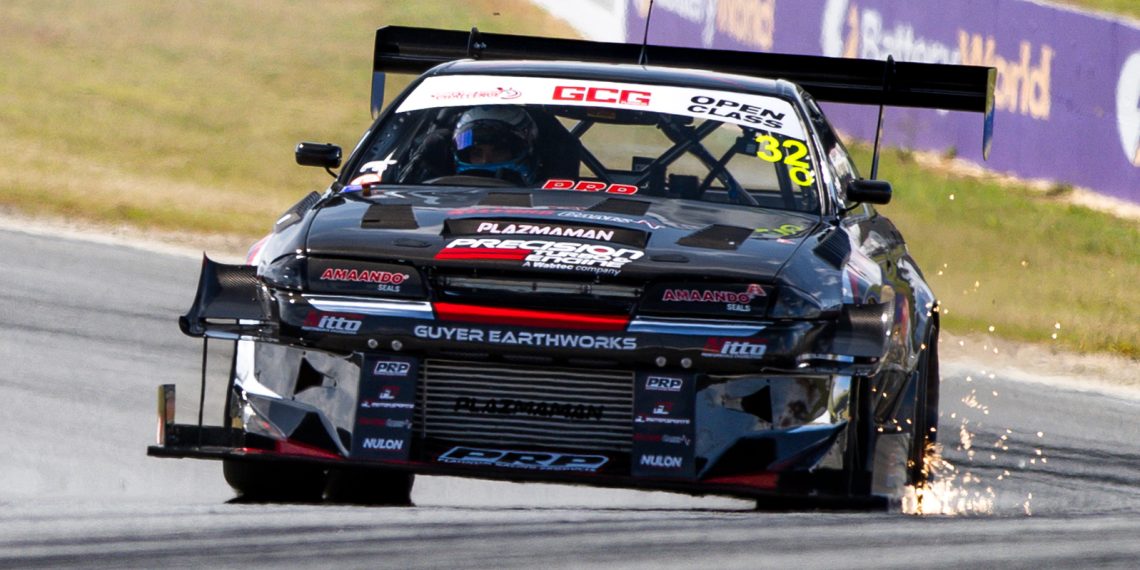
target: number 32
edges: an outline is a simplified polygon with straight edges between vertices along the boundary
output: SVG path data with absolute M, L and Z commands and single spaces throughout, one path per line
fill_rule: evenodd
M 808 155 L 808 149 L 802 142 L 792 139 L 785 140 L 781 143 L 775 137 L 768 135 L 758 135 L 754 140 L 762 145 L 756 154 L 760 159 L 773 163 L 782 162 L 789 167 L 789 173 L 794 183 L 800 186 L 810 186 L 815 181 L 810 164 L 800 159 Z M 787 150 L 787 154 L 781 151 L 781 147 Z

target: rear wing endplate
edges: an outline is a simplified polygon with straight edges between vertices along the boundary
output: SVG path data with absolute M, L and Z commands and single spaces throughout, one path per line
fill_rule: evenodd
M 689 68 L 792 81 L 800 85 L 818 100 L 842 103 L 940 109 L 984 113 L 983 154 L 988 158 L 993 133 L 995 69 L 991 67 L 870 60 L 803 55 L 731 51 L 650 45 L 645 48 L 647 63 L 657 66 Z M 398 26 L 386 26 L 377 29 L 373 69 L 373 115 L 377 114 L 383 100 L 383 74 L 390 72 L 419 74 L 439 64 L 463 58 L 490 60 L 553 60 L 637 64 L 642 52 L 642 45 L 487 33 Z

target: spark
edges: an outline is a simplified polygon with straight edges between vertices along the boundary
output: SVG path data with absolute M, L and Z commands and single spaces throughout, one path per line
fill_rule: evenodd
M 1044 435 L 1044 433 L 1040 431 L 1039 431 L 1036 433 L 1037 437 L 1042 438 Z

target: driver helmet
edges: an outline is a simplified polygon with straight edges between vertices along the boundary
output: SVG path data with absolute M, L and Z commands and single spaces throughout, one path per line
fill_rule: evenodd
M 538 129 L 534 121 L 522 107 L 507 105 L 489 105 L 470 108 L 460 116 L 453 134 L 454 150 L 457 174 L 480 174 L 501 177 L 503 171 L 517 175 L 526 185 L 534 182 L 536 163 L 534 152 Z

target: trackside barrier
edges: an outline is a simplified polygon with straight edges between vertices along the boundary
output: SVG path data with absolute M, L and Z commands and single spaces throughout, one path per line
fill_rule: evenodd
M 1108 196 L 1140 204 L 1140 23 L 1024 0 L 655 0 L 649 35 L 650 44 L 880 59 L 892 55 L 896 60 L 992 66 L 998 68 L 994 146 L 986 167 L 1028 178 L 1044 178 L 1086 187 Z M 980 162 L 976 119 L 939 111 L 893 108 L 886 111 L 884 130 L 885 143 L 941 153 L 953 149 L 960 157 Z M 849 105 L 827 104 L 828 116 L 843 130 L 862 140 L 874 139 L 876 115 Z M 641 43 L 648 0 L 626 0 L 624 42 Z

